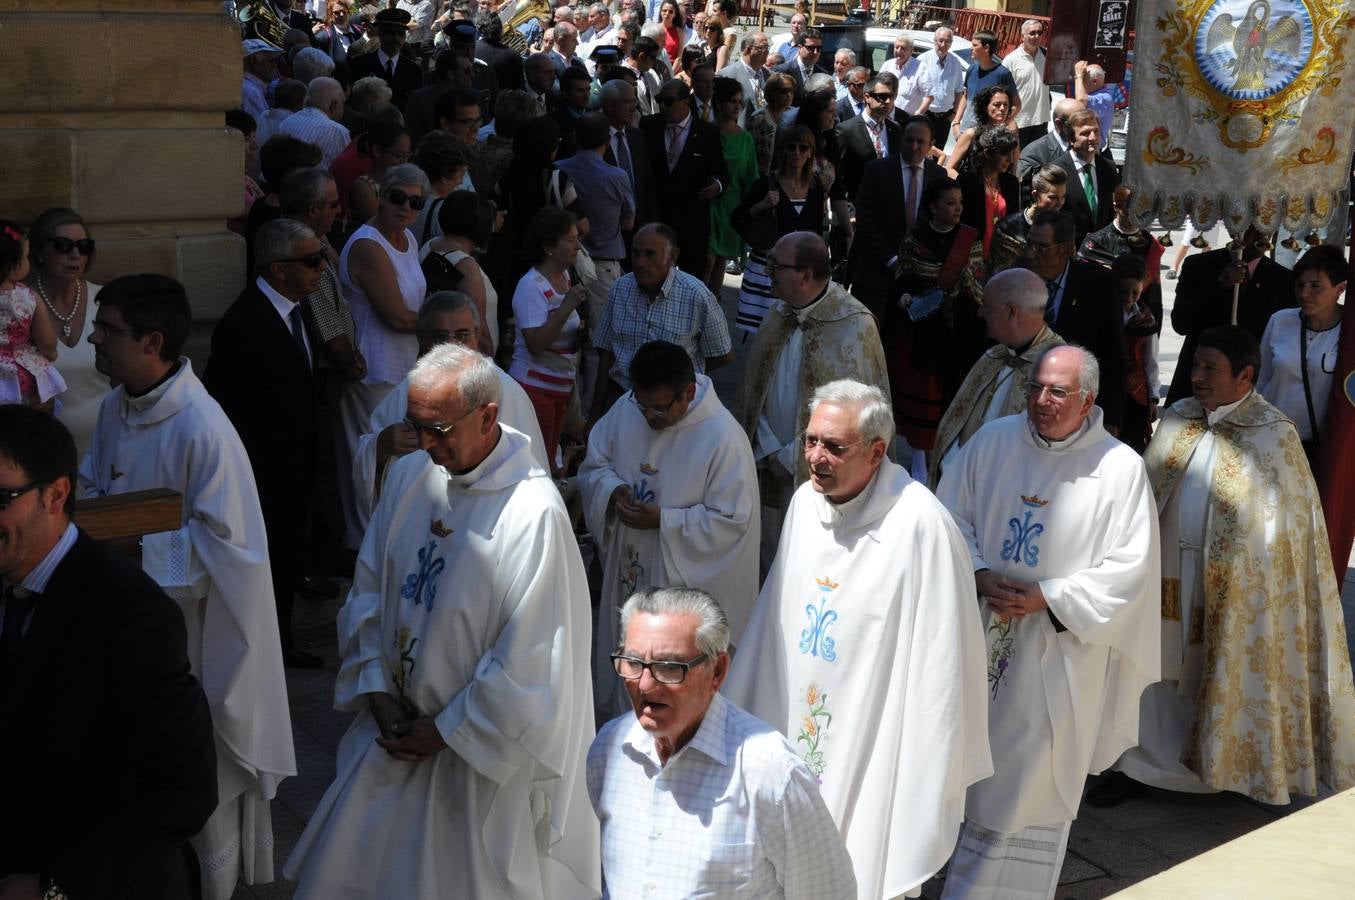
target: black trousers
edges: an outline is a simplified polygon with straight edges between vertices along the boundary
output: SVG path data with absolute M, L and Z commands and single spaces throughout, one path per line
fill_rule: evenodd
M 950 129 L 954 116 L 954 109 L 943 112 L 934 112 L 929 110 L 926 114 L 932 125 L 933 134 L 932 139 L 933 145 L 939 149 L 944 149 L 950 137 Z

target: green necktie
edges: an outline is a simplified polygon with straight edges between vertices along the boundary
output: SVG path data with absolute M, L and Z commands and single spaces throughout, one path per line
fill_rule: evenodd
M 1096 190 L 1093 182 L 1091 170 L 1091 162 L 1082 168 L 1082 176 L 1085 196 L 1093 219 L 1095 219 L 1097 214 L 1097 203 Z

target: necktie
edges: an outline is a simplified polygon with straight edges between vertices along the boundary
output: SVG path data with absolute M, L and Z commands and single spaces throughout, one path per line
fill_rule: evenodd
M 905 201 L 905 221 L 907 229 L 911 231 L 915 224 L 919 202 L 918 191 L 918 181 L 919 171 L 917 166 L 907 166 L 907 187 Z
M 1096 190 L 1093 181 L 1091 171 L 1091 163 L 1082 168 L 1082 177 L 1085 197 L 1093 219 L 1095 219 L 1097 214 L 1097 201 Z
M 679 141 L 684 128 L 680 125 L 668 125 L 669 140 L 668 167 L 671 172 L 675 167 L 682 148 Z
M 536 94 L 536 101 L 538 106 L 544 110 L 546 107 L 546 96 L 543 94 Z
M 1048 293 L 1048 299 L 1045 312 L 1045 321 L 1049 324 L 1053 324 L 1057 313 L 1055 302 L 1059 288 L 1059 278 L 1046 280 L 1046 284 Z
M 616 155 L 619 166 L 625 170 L 630 178 L 632 186 L 634 188 L 634 176 L 631 159 L 628 148 L 626 139 L 622 133 L 617 132 L 614 137 L 616 144 Z
M 387 61 L 386 68 L 386 80 L 389 82 L 393 82 L 395 77 L 395 59 L 392 58 Z
M 881 139 L 882 126 L 878 127 L 873 125 L 867 120 L 867 128 L 870 133 L 877 159 L 883 156 L 883 149 Z
M 14 586 L 7 586 L 4 591 L 5 608 L 3 623 L 3 632 L 0 632 L 0 685 L 4 685 L 17 664 L 17 654 L 24 635 L 23 631 L 24 621 L 36 605 L 39 595 L 33 592 L 26 592 L 20 597 Z
M 303 333 L 303 323 L 299 304 L 293 306 L 289 314 L 289 321 L 292 338 L 309 370 L 311 365 Z

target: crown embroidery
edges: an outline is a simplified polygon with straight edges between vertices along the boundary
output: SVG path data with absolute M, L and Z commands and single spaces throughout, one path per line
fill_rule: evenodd
M 656 475 L 660 472 L 657 468 L 653 467 L 646 463 L 642 463 L 640 467 L 641 472 L 646 475 Z
M 818 586 L 827 590 L 835 590 L 839 587 L 839 583 L 833 582 L 829 577 L 825 577 L 821 578 L 816 578 L 815 581 Z
M 1026 496 L 1028 495 L 1021 495 L 1021 499 L 1025 505 L 1034 508 L 1041 508 L 1047 505 L 1051 501 L 1039 498 L 1038 495 Z
M 433 519 L 430 524 L 430 531 L 436 536 L 443 539 L 453 533 L 453 529 L 445 527 L 440 519 Z

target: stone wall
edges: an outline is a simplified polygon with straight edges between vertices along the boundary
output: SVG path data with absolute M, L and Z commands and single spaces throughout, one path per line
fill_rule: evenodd
M 0 215 L 28 224 L 47 206 L 69 206 L 82 214 L 100 248 L 90 279 L 99 283 L 124 274 L 156 271 L 184 281 L 201 331 L 221 315 L 243 286 L 244 242 L 223 225 L 243 208 L 243 147 L 240 135 L 223 127 L 223 111 L 240 105 L 241 69 L 239 30 L 215 0 L 0 0 L 0 79 L 6 94 L 0 119 Z

